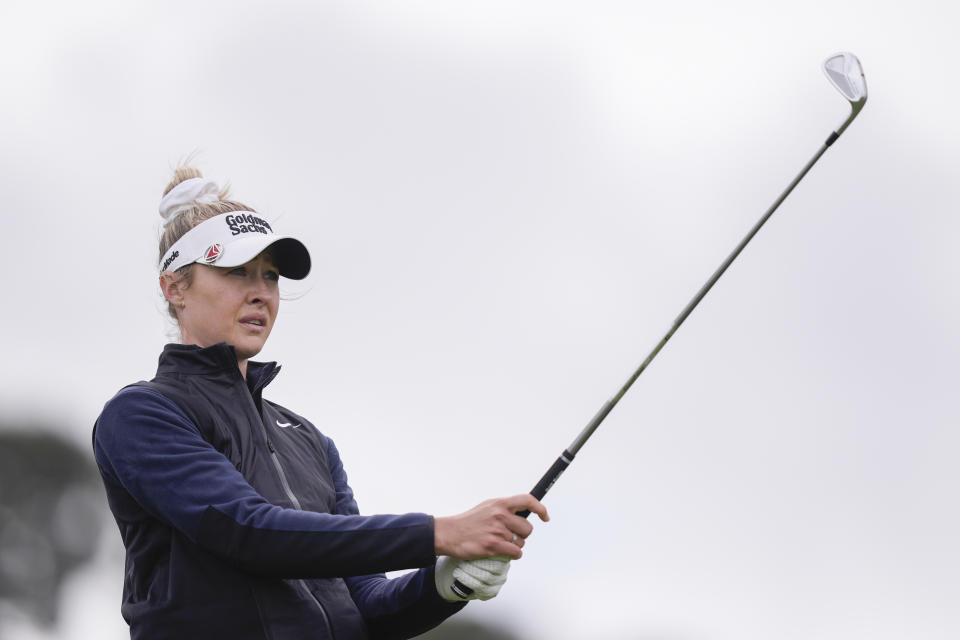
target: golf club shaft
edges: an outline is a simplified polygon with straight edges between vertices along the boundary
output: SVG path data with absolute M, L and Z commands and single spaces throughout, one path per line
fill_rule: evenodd
M 556 460 L 539 481 L 530 493 L 539 500 L 543 498 L 559 477 L 567 468 L 581 448 L 666 344 L 685 320 L 765 223 L 825 152 L 840 135 L 833 131 L 826 141 L 729 255 L 677 317 L 670 329 L 657 344 L 642 363 L 613 397 L 608 400 L 580 433 Z M 530 514 L 529 510 L 523 510 L 517 514 L 527 518 Z
M 693 310 L 710 290 L 745 247 L 820 158 L 858 114 L 859 109 L 855 109 L 841 127 L 831 133 L 820 148 L 712 275 L 677 317 L 669 330 L 657 344 L 617 393 L 605 403 L 581 432 L 561 454 L 537 483 L 530 493 L 539 500 L 543 498 L 560 476 L 572 462 L 575 456 L 611 411 L 662 349 Z M 455 579 L 452 589 L 466 599 L 474 590 Z M 516 513 L 526 519 L 530 514 L 530 510 L 523 510 Z

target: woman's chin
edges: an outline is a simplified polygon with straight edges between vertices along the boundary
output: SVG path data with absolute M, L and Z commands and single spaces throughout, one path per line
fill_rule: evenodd
M 261 351 L 264 345 L 265 341 L 258 341 L 245 340 L 239 341 L 234 345 L 238 360 L 247 360 L 256 357 Z

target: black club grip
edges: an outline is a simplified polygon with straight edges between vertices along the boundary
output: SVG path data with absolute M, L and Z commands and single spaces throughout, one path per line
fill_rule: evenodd
M 566 469 L 573 460 L 574 455 L 565 449 L 530 492 L 530 494 L 539 500 L 543 498 L 560 476 Z M 523 510 L 516 513 L 522 517 L 527 518 L 530 514 L 530 510 Z

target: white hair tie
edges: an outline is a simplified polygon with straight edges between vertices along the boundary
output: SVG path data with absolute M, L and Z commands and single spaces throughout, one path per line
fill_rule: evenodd
M 214 180 L 198 177 L 184 180 L 171 189 L 160 201 L 159 212 L 163 220 L 161 224 L 161 230 L 171 223 L 179 214 L 197 204 L 218 201 L 220 188 Z

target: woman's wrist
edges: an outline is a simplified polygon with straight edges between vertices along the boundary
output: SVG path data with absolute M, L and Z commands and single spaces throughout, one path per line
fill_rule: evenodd
M 451 555 L 448 546 L 449 517 L 438 517 L 434 516 L 434 551 L 436 556 Z

